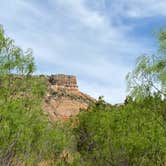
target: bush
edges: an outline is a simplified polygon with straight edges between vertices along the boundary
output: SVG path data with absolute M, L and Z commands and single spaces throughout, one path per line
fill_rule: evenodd
M 40 162 L 45 161 L 50 164 L 56 165 L 55 164 L 60 155 L 70 142 L 69 131 L 65 126 L 65 124 L 51 123 L 48 118 L 44 113 L 42 109 L 42 102 L 44 98 L 46 92 L 47 86 L 44 77 L 36 76 L 31 76 L 35 70 L 35 66 L 34 59 L 31 49 L 24 52 L 18 47 L 15 46 L 13 40 L 5 36 L 4 31 L 2 27 L 0 27 L 0 165 L 4 166 L 11 165 L 38 165 Z
M 166 141 L 165 134 L 166 134 L 164 126 L 166 124 L 162 116 L 155 110 L 149 109 L 148 106 L 141 107 L 141 104 L 130 103 L 125 106 L 117 108 L 116 107 L 108 109 L 108 107 L 97 107 L 95 106 L 91 108 L 86 112 L 82 112 L 79 116 L 79 121 L 78 128 L 75 129 L 78 145 L 77 143 L 78 150 L 81 154 L 84 162 L 86 162 L 90 165 L 130 165 L 138 165 L 145 166 L 149 165 L 153 166 L 160 165 L 166 165 Z

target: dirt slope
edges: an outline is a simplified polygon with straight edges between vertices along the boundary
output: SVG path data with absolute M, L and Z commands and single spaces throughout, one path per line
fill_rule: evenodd
M 95 102 L 95 99 L 94 99 L 88 95 L 85 94 L 79 91 L 76 80 L 76 77 L 72 76 L 60 75 L 53 75 L 48 77 L 48 92 L 44 103 L 43 106 L 44 111 L 48 114 L 51 120 L 54 120 L 61 119 L 65 120 L 69 118 L 77 115 L 80 111 L 80 109 L 86 109 L 87 107 Z

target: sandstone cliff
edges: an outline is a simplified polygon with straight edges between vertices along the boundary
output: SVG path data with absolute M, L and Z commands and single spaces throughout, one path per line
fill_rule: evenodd
M 50 118 L 50 119 L 54 120 L 59 119 L 67 119 L 71 117 L 76 116 L 80 111 L 80 109 L 86 109 L 87 107 L 95 102 L 95 99 L 79 91 L 76 78 L 75 76 L 59 74 L 57 75 L 52 75 L 47 77 L 48 81 L 48 91 L 43 107 L 45 112 L 46 111 L 47 112 Z

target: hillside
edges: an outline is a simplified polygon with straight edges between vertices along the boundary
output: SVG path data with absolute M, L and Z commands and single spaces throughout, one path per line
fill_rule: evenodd
M 141 56 L 137 59 L 135 68 L 126 75 L 127 89 L 127 95 L 123 105 L 112 105 L 103 100 L 103 97 L 99 97 L 97 101 L 88 95 L 80 91 L 77 84 L 77 77 L 70 75 L 65 75 L 61 74 L 48 76 L 44 75 L 35 75 L 36 71 L 36 64 L 32 49 L 24 51 L 15 45 L 14 41 L 5 35 L 2 27 L 0 25 L 0 166 L 95 166 L 166 166 L 166 30 L 161 30 L 158 35 L 159 47 L 157 55 L 145 55 Z M 116 97 L 115 93 L 111 93 L 107 92 L 112 98 Z M 114 79 L 110 72 L 109 79 Z M 84 71 L 85 66 L 81 67 Z M 104 88 L 105 84 L 100 85 Z M 119 72 L 117 69 L 117 76 Z M 96 73 L 99 75 L 103 73 Z
M 75 76 L 59 74 L 57 75 L 55 75 L 47 76 L 48 84 L 48 90 L 47 95 L 44 102 L 43 107 L 44 111 L 48 113 L 50 118 L 50 119 L 54 120 L 59 119 L 67 119 L 70 117 L 77 115 L 80 111 L 80 109 L 87 109 L 89 105 L 93 104 L 96 100 L 91 97 L 88 95 L 82 92 L 78 89 L 77 81 Z

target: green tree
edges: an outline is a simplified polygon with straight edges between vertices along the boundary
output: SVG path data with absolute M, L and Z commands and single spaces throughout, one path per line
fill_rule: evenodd
M 110 109 L 103 107 L 94 106 L 86 112 L 82 112 L 79 116 L 79 122 L 78 126 L 75 130 L 76 136 L 78 142 L 77 144 L 78 150 L 82 157 L 82 163 L 86 165 L 109 165 L 116 166 L 122 165 L 145 166 L 149 165 L 154 166 L 162 166 L 166 165 L 166 152 L 165 145 L 166 147 L 165 130 L 165 122 L 162 115 L 155 111 L 156 107 L 153 106 L 149 107 L 144 105 L 147 101 L 141 104 L 135 103 L 131 103 L 119 108 L 115 107 L 110 107 Z M 158 106 L 161 105 L 160 100 L 158 100 Z M 163 109 L 165 108 L 163 102 Z
M 87 109 L 89 111 L 79 113 L 79 121 L 78 126 L 75 130 L 77 141 L 77 147 L 82 159 L 80 162 L 85 165 L 90 165 L 134 166 L 162 166 L 166 165 L 166 123 L 166 31 L 162 30 L 159 34 L 159 50 L 158 55 L 147 56 L 147 55 L 140 56 L 137 60 L 137 64 L 135 69 L 127 75 L 128 90 L 129 94 L 125 100 L 125 104 L 119 107 L 111 106 L 104 102 L 102 98 L 93 106 Z
M 162 30 L 158 35 L 159 43 L 159 50 L 158 55 L 147 56 L 147 55 L 140 56 L 137 60 L 136 68 L 131 72 L 128 74 L 126 78 L 128 83 L 128 87 L 129 95 L 133 97 L 133 98 L 137 100 L 141 100 L 149 96 L 153 96 L 155 93 L 159 93 L 164 99 L 166 96 L 166 48 L 166 31 Z
M 50 122 L 47 116 L 42 109 L 42 102 L 44 98 L 47 87 L 46 81 L 46 77 L 35 76 L 31 76 L 35 70 L 35 64 L 33 55 L 32 50 L 29 49 L 25 52 L 20 48 L 14 45 L 14 40 L 11 39 L 5 36 L 4 31 L 2 27 L 0 27 L 0 165 L 4 166 L 11 165 L 38 165 L 40 162 L 45 161 L 51 165 L 55 165 L 56 162 L 59 156 L 67 145 L 70 139 L 68 136 L 68 129 L 67 131 L 63 124 Z

